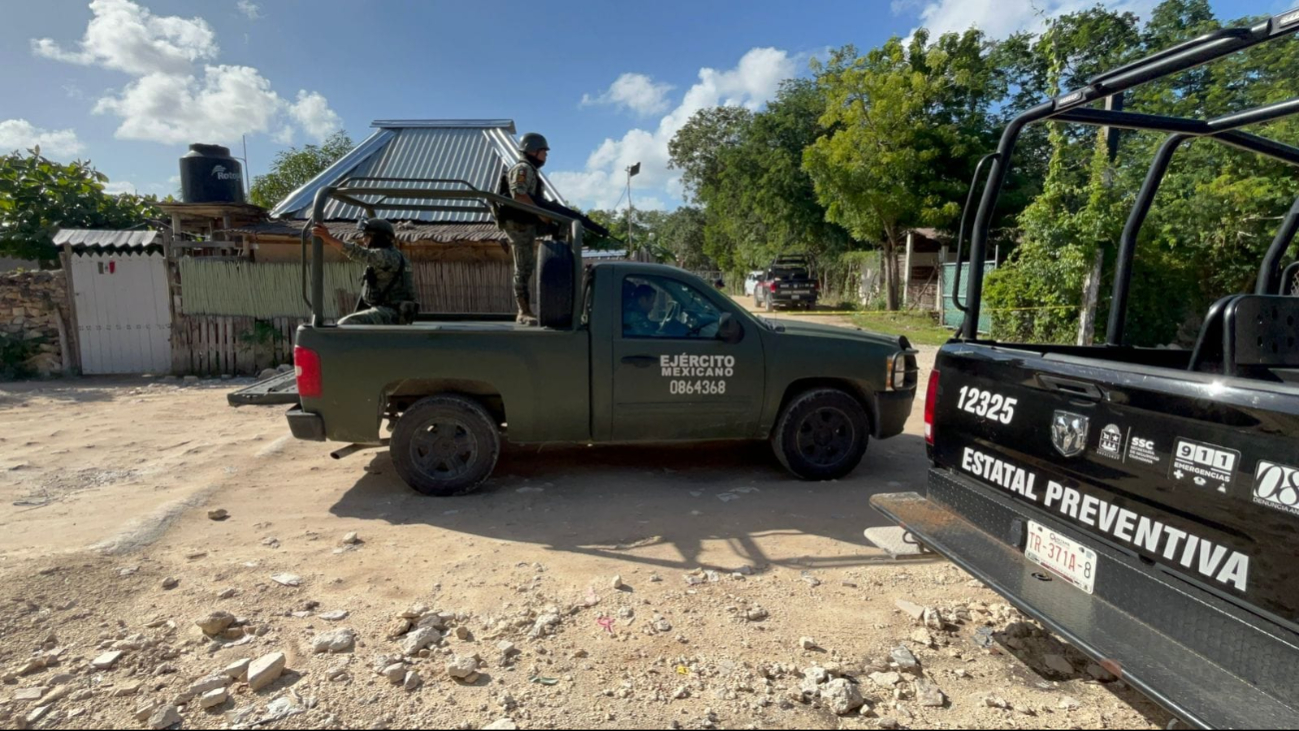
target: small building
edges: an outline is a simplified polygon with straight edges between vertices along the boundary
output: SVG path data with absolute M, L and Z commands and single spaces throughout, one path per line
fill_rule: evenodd
M 903 285 L 903 306 L 914 309 L 935 310 L 939 308 L 941 282 L 943 274 L 943 265 L 954 261 L 954 244 L 946 234 L 932 228 L 918 228 L 909 232 L 902 267 Z

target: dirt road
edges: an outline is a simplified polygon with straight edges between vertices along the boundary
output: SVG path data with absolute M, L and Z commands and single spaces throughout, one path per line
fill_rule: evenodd
M 925 469 L 919 402 L 904 436 L 872 443 L 862 466 L 847 479 L 821 484 L 798 483 L 782 471 L 766 445 L 507 448 L 492 481 L 475 495 L 445 500 L 418 497 L 399 481 L 385 452 L 368 452 L 334 462 L 327 446 L 291 440 L 280 408 L 228 408 L 224 398 L 233 381 L 88 380 L 0 385 L 0 724 L 12 727 L 132 728 L 178 721 L 193 728 L 440 727 L 805 727 L 1156 728 L 1169 722 L 1164 713 L 1111 677 L 1047 636 L 961 572 L 944 562 L 897 564 L 864 542 L 862 529 L 884 523 L 866 504 L 871 493 L 919 488 Z M 283 652 L 287 669 L 267 686 L 212 675 L 241 659 L 255 660 Z M 315 653 L 312 645 L 322 633 L 351 630 L 351 651 Z M 429 646 L 402 657 L 411 621 L 424 625 Z M 214 612 L 227 612 L 212 639 L 194 624 Z M 349 645 L 345 631 L 320 644 Z

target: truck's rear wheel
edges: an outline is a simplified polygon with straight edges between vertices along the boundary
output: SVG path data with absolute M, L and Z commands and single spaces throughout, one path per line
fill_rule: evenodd
M 496 422 L 480 404 L 466 397 L 448 394 L 423 398 L 405 411 L 398 420 L 390 445 L 390 453 L 398 473 L 409 486 L 425 495 L 447 497 L 467 493 L 478 487 L 492 472 L 500 454 L 500 437 Z
M 783 466 L 798 477 L 807 480 L 829 480 L 845 476 L 858 466 L 867 448 L 870 428 L 869 416 L 857 399 L 842 391 L 831 388 L 821 388 L 807 391 L 795 397 L 787 404 L 778 421 L 771 437 L 773 450 Z

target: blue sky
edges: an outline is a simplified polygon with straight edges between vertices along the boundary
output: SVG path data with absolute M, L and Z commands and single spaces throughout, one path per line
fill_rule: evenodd
M 520 132 L 543 131 L 553 147 L 547 169 L 564 195 L 581 206 L 610 206 L 619 199 L 626 164 L 644 163 L 634 189 L 638 207 L 673 208 L 681 202 L 680 182 L 666 164 L 666 142 L 694 110 L 722 103 L 758 108 L 773 95 L 781 78 L 806 74 L 809 57 L 848 42 L 864 49 L 923 25 L 942 32 L 976 25 L 996 37 L 1039 25 L 1041 17 L 1089 5 L 1085 0 L 871 0 L 836 2 L 770 0 L 633 3 L 444 2 L 371 0 L 26 0 L 3 3 L 0 20 L 0 147 L 6 150 L 39 143 L 51 158 L 88 158 L 112 179 L 114 189 L 164 195 L 177 190 L 177 160 L 191 141 L 235 145 L 246 134 L 252 174 L 265 172 L 275 152 L 344 129 L 358 142 L 368 135 L 371 120 L 400 118 L 511 118 Z M 1283 11 L 1291 0 L 1213 0 L 1222 18 Z M 1107 4 L 1144 14 L 1154 0 L 1125 0 Z

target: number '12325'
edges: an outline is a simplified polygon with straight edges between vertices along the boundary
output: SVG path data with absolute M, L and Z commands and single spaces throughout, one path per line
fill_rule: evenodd
M 960 389 L 960 397 L 958 408 L 969 413 L 1008 425 L 1012 422 L 1017 402 L 1017 398 L 1009 398 L 980 389 L 965 386 Z

